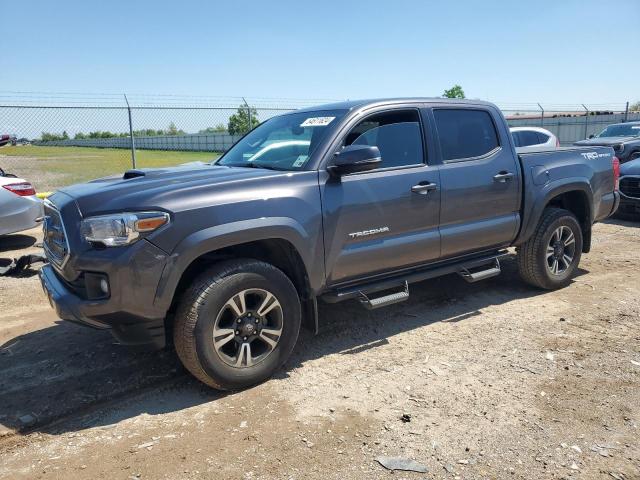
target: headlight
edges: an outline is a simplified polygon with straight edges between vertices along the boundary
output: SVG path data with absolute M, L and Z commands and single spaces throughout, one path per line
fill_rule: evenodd
M 138 240 L 142 234 L 153 231 L 169 222 L 169 214 L 162 212 L 133 212 L 91 217 L 82 221 L 81 226 L 81 234 L 88 242 L 99 243 L 109 247 L 127 245 L 132 243 Z

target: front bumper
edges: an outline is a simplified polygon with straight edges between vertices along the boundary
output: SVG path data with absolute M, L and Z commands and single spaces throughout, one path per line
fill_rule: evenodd
M 631 216 L 635 216 L 640 217 L 640 199 L 631 198 L 621 195 L 619 209 L 618 207 L 617 213 L 622 215 Z
M 87 300 L 76 294 L 56 272 L 50 264 L 45 264 L 40 271 L 39 276 L 43 290 L 49 301 L 59 318 L 99 329 L 109 329 L 119 343 L 126 345 L 155 349 L 163 348 L 166 343 L 164 317 L 156 318 L 144 317 L 129 311 L 123 311 L 117 300 L 113 298 L 102 300 Z

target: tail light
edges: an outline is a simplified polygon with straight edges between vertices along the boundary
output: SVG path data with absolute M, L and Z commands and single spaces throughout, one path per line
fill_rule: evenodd
M 19 196 L 32 196 L 36 194 L 34 187 L 30 183 L 26 182 L 21 182 L 23 183 L 18 183 L 3 185 L 3 189 L 4 188 Z
M 556 148 L 559 148 L 560 147 L 560 143 L 558 137 L 556 137 Z
M 620 163 L 618 158 L 614 155 L 612 162 L 613 173 L 614 179 L 614 189 L 615 191 L 619 190 L 620 167 Z

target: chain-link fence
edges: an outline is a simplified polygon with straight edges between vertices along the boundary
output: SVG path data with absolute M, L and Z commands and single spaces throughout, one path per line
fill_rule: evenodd
M 160 167 L 215 159 L 252 127 L 269 118 L 301 107 L 334 101 L 325 99 L 306 100 L 169 96 L 80 95 L 76 94 L 4 94 L 0 93 L 0 168 L 33 182 L 39 191 L 50 191 L 70 184 L 119 173 L 130 168 Z M 640 112 L 629 112 L 628 104 L 584 106 L 527 104 L 517 105 L 500 105 L 512 126 L 541 126 L 550 130 L 566 145 L 600 131 L 609 123 L 640 119 Z

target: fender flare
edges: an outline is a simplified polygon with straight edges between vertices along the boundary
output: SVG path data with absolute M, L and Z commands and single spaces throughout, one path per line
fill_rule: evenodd
M 588 179 L 579 177 L 571 177 L 547 183 L 536 193 L 534 198 L 524 198 L 523 212 L 529 212 L 528 219 L 523 225 L 518 236 L 514 242 L 514 245 L 520 245 L 528 240 L 534 232 L 546 207 L 553 198 L 564 193 L 575 191 L 580 191 L 586 195 L 588 203 L 588 214 L 589 228 L 593 221 L 593 200 L 594 196 Z
M 154 303 L 158 307 L 166 310 L 170 308 L 177 286 L 185 271 L 196 259 L 205 254 L 227 247 L 255 241 L 271 239 L 285 240 L 292 244 L 299 254 L 308 277 L 311 283 L 313 271 L 317 271 L 313 264 L 313 252 L 305 254 L 310 251 L 309 245 L 311 238 L 303 227 L 296 221 L 288 217 L 263 217 L 258 219 L 245 220 L 218 225 L 194 232 L 183 239 L 174 249 L 167 260 L 157 288 Z

